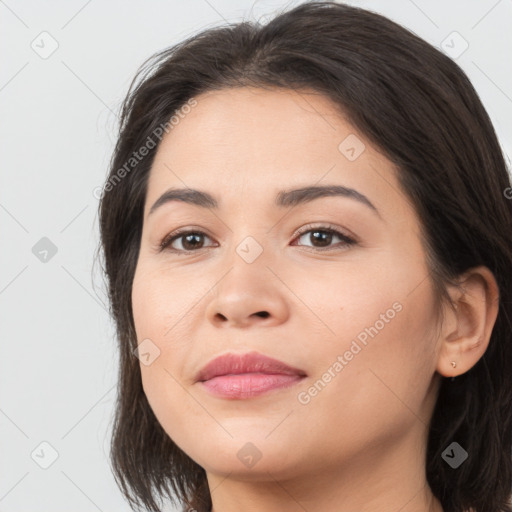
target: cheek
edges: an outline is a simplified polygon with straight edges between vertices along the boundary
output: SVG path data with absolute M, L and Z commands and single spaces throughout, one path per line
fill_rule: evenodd
M 323 262 L 315 267 L 308 268 L 306 272 L 297 272 L 297 269 L 282 269 L 281 274 L 283 279 L 293 291 L 298 300 L 291 296 L 294 306 L 301 314 L 301 321 L 306 327 L 306 320 L 325 337 L 327 342 L 343 343 L 356 337 L 361 333 L 360 339 L 364 342 L 365 336 L 370 339 L 393 330 L 416 332 L 426 325 L 431 323 L 432 295 L 428 274 L 420 259 L 405 259 L 395 252 L 387 251 L 375 252 L 369 257 L 356 255 L 351 259 L 347 258 L 340 265 L 327 265 Z M 403 338 L 398 338 L 395 342 L 399 343 Z
M 201 292 L 201 286 L 208 284 L 203 282 L 192 283 L 180 273 L 175 271 L 171 272 L 159 266 L 152 267 L 143 261 L 135 273 L 132 289 L 132 307 L 134 322 L 139 343 L 144 338 L 154 339 L 155 343 L 167 343 L 180 338 L 175 334 L 180 331 L 189 312 L 205 292 Z
M 301 331 L 313 337 L 315 350 L 310 359 L 316 376 L 320 378 L 342 357 L 342 371 L 339 365 L 331 371 L 344 377 L 335 379 L 343 389 L 342 393 L 358 397 L 359 402 L 369 405 L 377 396 L 376 406 L 382 399 L 370 382 L 381 388 L 387 384 L 400 396 L 410 395 L 413 400 L 420 399 L 432 376 L 435 366 L 435 341 L 433 337 L 435 327 L 433 290 L 421 254 L 410 258 L 404 258 L 405 251 L 390 251 L 376 255 L 371 262 L 367 259 L 360 262 L 353 260 L 343 268 L 310 271 L 306 280 L 288 278 L 289 285 L 308 307 Z M 392 400 L 392 392 L 387 390 Z
M 150 275 L 141 268 L 139 259 L 139 263 L 136 269 L 132 285 L 132 290 L 131 297 L 133 318 L 138 342 L 139 343 L 146 337 L 150 337 L 148 335 L 152 321 L 150 314 L 153 309 L 149 304 L 150 301 L 154 303 L 155 295 L 153 289 L 152 275 Z
M 170 437 L 176 442 L 190 435 L 194 436 L 194 425 L 200 425 L 200 422 L 189 422 L 190 418 L 201 417 L 201 411 L 186 389 L 188 376 L 182 375 L 181 370 L 191 351 L 191 334 L 187 314 L 198 300 L 197 288 L 185 286 L 175 274 L 172 279 L 160 268 L 152 270 L 142 266 L 137 268 L 132 285 L 132 309 L 138 344 L 145 349 L 139 352 L 149 353 L 149 358 L 140 357 L 140 367 L 143 389 L 150 405 L 159 422 Z
M 317 436 L 323 439 L 338 439 L 338 446 L 331 445 L 332 453 L 325 458 L 341 456 L 338 450 L 355 449 L 372 441 L 385 443 L 401 435 L 421 418 L 428 424 L 428 412 L 423 406 L 435 367 L 435 362 L 432 338 L 434 301 L 430 283 L 427 279 L 417 286 L 424 276 L 420 268 L 404 264 L 389 272 L 367 270 L 357 277 L 347 274 L 337 281 L 331 280 L 324 289 L 325 297 L 309 295 L 325 305 L 321 316 L 332 331 L 324 329 L 315 341 L 315 350 L 309 355 L 314 370 L 307 386 L 301 389 L 300 403 Z

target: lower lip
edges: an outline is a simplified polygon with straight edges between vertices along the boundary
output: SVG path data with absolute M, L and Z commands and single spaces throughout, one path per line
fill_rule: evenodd
M 304 376 L 296 375 L 272 374 L 250 373 L 245 374 L 219 376 L 200 383 L 211 393 L 219 397 L 237 399 L 245 399 L 259 396 L 272 390 L 285 388 L 293 385 L 302 380 Z

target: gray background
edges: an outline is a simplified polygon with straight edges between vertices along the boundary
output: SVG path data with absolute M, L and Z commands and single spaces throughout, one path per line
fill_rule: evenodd
M 110 424 L 114 401 L 117 366 L 113 327 L 107 315 L 106 298 L 97 267 L 93 267 L 93 254 L 98 241 L 97 202 L 92 191 L 103 183 L 114 142 L 119 105 L 138 66 L 151 54 L 207 27 L 264 16 L 298 2 L 213 0 L 130 2 L 69 1 L 51 2 L 0 0 L 0 39 L 3 50 L 0 71 L 1 145 L 0 223 L 2 230 L 0 291 L 2 353 L 0 359 L 0 512 L 34 511 L 129 511 L 111 475 L 108 459 Z M 456 60 L 470 77 L 492 119 L 506 154 L 512 155 L 512 76 L 510 58 L 512 51 L 512 0 L 431 1 L 419 0 L 346 2 L 371 8 L 405 25 L 438 48 L 454 30 L 470 45 Z M 454 39 L 454 51 L 462 50 L 463 39 Z M 53 44 L 59 47 L 49 56 Z

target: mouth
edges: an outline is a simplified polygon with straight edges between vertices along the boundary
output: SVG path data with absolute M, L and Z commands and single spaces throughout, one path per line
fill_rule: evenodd
M 196 376 L 196 381 L 210 393 L 218 397 L 234 399 L 244 399 L 258 396 L 271 391 L 290 387 L 303 380 L 307 375 L 303 370 L 296 368 L 276 359 L 271 358 L 255 352 L 241 354 L 225 354 L 214 359 L 201 369 Z

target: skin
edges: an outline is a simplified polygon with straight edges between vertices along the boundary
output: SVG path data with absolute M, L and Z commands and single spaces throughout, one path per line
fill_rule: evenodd
M 140 364 L 144 391 L 159 422 L 176 444 L 206 470 L 215 512 L 247 511 L 404 512 L 443 511 L 425 480 L 425 455 L 428 430 L 441 376 L 457 376 L 472 368 L 486 350 L 497 313 L 497 284 L 487 267 L 478 267 L 465 274 L 464 290 L 448 289 L 458 308 L 444 307 L 444 321 L 437 323 L 434 295 L 419 234 L 420 220 L 398 184 L 396 168 L 351 125 L 329 99 L 311 91 L 271 90 L 244 87 L 211 92 L 196 97 L 197 104 L 161 141 L 149 177 L 140 250 L 132 291 L 133 314 L 139 343 L 148 338 L 161 351 L 150 365 Z M 196 372 L 214 357 L 229 352 L 242 353 L 254 350 L 306 371 L 307 377 L 298 384 L 245 400 L 229 400 L 210 395 L 195 379 Z M 274 197 L 279 190 L 327 183 L 354 188 L 373 202 L 380 215 L 352 198 L 332 196 L 285 209 L 274 206 Z M 173 201 L 148 214 L 153 203 L 170 187 L 187 187 L 209 192 L 220 202 L 218 210 Z M 332 368 L 361 332 L 375 324 L 394 305 L 402 306 L 349 362 L 337 374 Z M 311 231 L 294 236 L 296 230 L 314 222 L 313 229 L 328 224 L 357 240 L 357 244 L 343 247 L 341 239 L 334 235 L 324 251 Z M 158 251 L 160 240 L 180 227 L 206 234 L 188 244 L 182 236 L 171 245 L 178 252 Z M 337 148 L 350 133 L 366 145 L 364 151 L 352 162 Z M 261 254 L 250 264 L 237 253 L 236 248 L 249 235 L 263 248 Z M 262 456 L 251 468 L 236 455 L 250 441 Z M 327 371 L 331 367 L 331 380 L 306 403 L 298 401 Z

